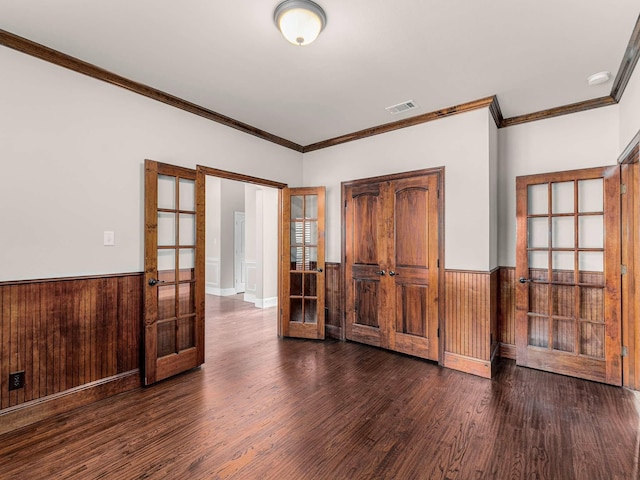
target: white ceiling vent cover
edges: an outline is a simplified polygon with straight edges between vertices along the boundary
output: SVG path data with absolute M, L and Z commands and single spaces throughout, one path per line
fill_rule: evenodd
M 410 100 L 405 102 L 391 106 L 385 108 L 389 113 L 393 115 L 417 108 L 419 106 L 412 100 Z

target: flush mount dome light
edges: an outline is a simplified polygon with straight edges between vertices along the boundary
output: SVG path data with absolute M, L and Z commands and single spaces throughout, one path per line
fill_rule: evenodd
M 283 35 L 290 43 L 300 46 L 304 46 L 313 42 L 324 28 L 327 22 L 325 13 L 321 7 L 312 1 L 308 0 L 286 0 L 279 4 L 274 11 L 274 20 L 276 25 Z
M 610 72 L 606 71 L 602 71 L 604 72 L 599 72 L 592 75 L 588 77 L 588 84 L 591 86 L 599 85 L 608 82 L 611 76 Z

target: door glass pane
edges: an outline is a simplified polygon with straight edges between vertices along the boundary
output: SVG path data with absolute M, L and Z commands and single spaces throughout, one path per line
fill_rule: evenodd
M 530 251 L 529 254 L 529 268 L 538 270 L 543 269 L 545 273 L 545 279 L 546 277 L 546 272 L 548 269 L 548 251 Z
M 180 204 L 179 209 L 189 211 L 195 211 L 195 181 L 186 179 L 179 179 L 179 202 Z
M 195 346 L 195 317 L 189 317 L 187 318 L 183 318 L 178 320 L 178 352 Z
M 578 219 L 579 241 L 579 248 L 604 248 L 604 232 L 603 215 L 591 215 L 589 216 L 579 216 Z
M 304 295 L 307 296 L 313 296 L 311 297 L 317 296 L 317 276 L 314 272 L 310 274 L 304 274 Z
M 303 303 L 301 298 L 290 298 L 290 322 L 294 322 L 303 323 L 303 311 L 302 307 Z
M 547 248 L 549 239 L 548 224 L 549 226 L 548 218 L 544 217 L 528 218 L 528 248 Z
M 175 185 L 176 181 L 175 177 L 170 176 L 158 175 L 158 209 L 175 209 Z
M 563 283 L 574 283 L 574 266 L 575 268 L 574 260 L 575 256 L 574 252 L 562 252 L 554 251 L 552 254 L 552 280 Z
M 195 279 L 195 249 L 179 249 L 179 258 L 180 280 L 190 280 Z
M 552 183 L 552 213 L 556 214 L 565 213 L 574 213 L 574 182 L 561 182 L 559 183 Z
M 574 352 L 575 348 L 575 320 L 555 319 L 553 321 L 554 328 L 553 333 L 553 349 L 568 352 Z
M 581 287 L 580 319 L 597 322 L 604 322 L 604 288 L 595 288 Z
M 300 196 L 290 196 L 291 210 L 291 219 L 303 219 L 304 197 Z
M 302 283 L 303 273 L 290 273 L 290 296 L 302 296 Z
M 158 262 L 157 269 L 158 267 L 158 280 L 166 282 L 175 282 L 175 249 L 159 249 L 157 258 Z
M 575 317 L 575 286 L 564 286 L 552 285 L 552 314 L 557 316 L 570 317 Z
M 195 245 L 195 223 L 196 223 L 194 214 L 179 214 L 179 239 L 180 245 Z
M 545 317 L 529 316 L 528 321 L 528 345 L 539 347 L 548 347 L 548 319 Z
M 176 227 L 175 223 L 176 217 L 175 213 L 158 212 L 158 220 L 157 237 L 159 246 L 171 246 L 175 245 L 176 237 Z
M 176 353 L 175 334 L 176 322 L 174 321 L 159 323 L 157 327 L 157 357 L 159 358 Z
M 604 252 L 579 252 L 579 269 L 582 273 L 583 271 L 590 272 L 604 272 Z
M 603 197 L 603 178 L 597 178 L 599 179 L 583 180 L 578 182 L 579 213 L 590 212 L 601 212 L 604 210 Z
M 318 241 L 318 221 L 312 221 L 310 222 L 305 222 L 305 244 L 317 245 Z
M 549 285 L 545 284 L 529 284 L 529 312 L 533 313 L 544 314 L 549 314 L 548 301 L 548 291 Z
M 304 247 L 292 247 L 290 255 L 290 270 L 304 270 L 304 265 L 303 261 L 304 259 Z
M 304 323 L 317 323 L 317 300 L 313 299 L 304 299 L 304 306 L 305 309 L 304 314 Z
M 305 218 L 310 219 L 318 219 L 318 195 L 305 195 Z
M 167 286 L 158 286 L 158 319 L 161 320 L 170 318 L 174 318 L 176 316 L 175 299 L 175 285 L 171 285 Z
M 305 261 L 304 265 L 306 270 L 316 270 L 318 265 L 317 264 L 317 247 L 307 247 L 303 250 L 305 250 Z
M 181 316 L 190 314 L 195 313 L 195 289 L 193 283 L 182 283 L 178 285 L 179 305 L 179 313 Z
M 290 242 L 291 246 L 298 245 L 304 245 L 304 222 L 291 222 L 290 235 Z
M 552 246 L 555 248 L 574 248 L 575 242 L 575 237 L 574 233 L 575 229 L 574 218 L 572 215 L 571 217 L 556 217 L 552 218 Z M 572 264 L 571 268 L 573 268 Z
M 580 353 L 599 358 L 604 358 L 604 337 L 605 329 L 604 325 L 585 322 L 581 322 L 580 341 Z
M 540 184 L 536 185 L 528 185 L 528 215 L 544 215 L 548 214 L 548 184 Z

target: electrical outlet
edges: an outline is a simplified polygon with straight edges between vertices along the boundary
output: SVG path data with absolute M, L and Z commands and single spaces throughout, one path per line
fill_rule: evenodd
M 9 374 L 9 391 L 13 390 L 20 389 L 24 387 L 25 379 L 25 374 L 24 370 L 19 372 L 14 372 Z

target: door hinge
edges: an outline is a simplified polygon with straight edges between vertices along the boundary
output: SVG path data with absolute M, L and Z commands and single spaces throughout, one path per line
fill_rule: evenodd
M 440 266 L 440 262 L 438 258 L 437 260 L 437 268 L 441 267 Z
M 626 346 L 622 346 L 621 353 L 621 357 L 627 357 L 628 355 L 628 347 Z
M 347 208 L 347 200 L 345 200 L 344 204 L 344 208 Z
M 620 193 L 622 194 L 626 194 L 627 192 L 627 188 L 626 184 L 621 184 L 620 187 Z
M 627 273 L 627 266 L 625 265 L 621 265 L 621 275 L 626 275 Z
M 440 328 L 438 328 L 437 331 L 437 338 L 440 338 Z

